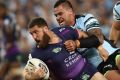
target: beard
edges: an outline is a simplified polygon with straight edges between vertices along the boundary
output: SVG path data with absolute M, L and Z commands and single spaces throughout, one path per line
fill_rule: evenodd
M 50 39 L 49 35 L 44 32 L 44 34 L 42 40 L 41 39 L 40 44 L 36 45 L 39 46 L 41 48 L 46 48 L 48 46 Z

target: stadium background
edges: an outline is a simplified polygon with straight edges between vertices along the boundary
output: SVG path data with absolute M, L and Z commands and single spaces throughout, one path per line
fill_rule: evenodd
M 12 28 L 13 30 L 13 25 L 14 23 L 15 25 L 15 29 L 12 35 L 13 35 L 15 39 L 12 39 L 15 44 L 16 42 L 18 49 L 19 47 L 20 52 L 22 56 L 18 59 L 20 59 L 20 67 L 17 73 L 19 74 L 22 72 L 21 69 L 25 64 L 27 60 L 27 56 L 28 56 L 30 50 L 34 44 L 35 43 L 31 36 L 27 31 L 27 26 L 30 20 L 35 17 L 40 17 L 38 16 L 45 18 L 46 21 L 47 19 L 47 23 L 53 28 L 57 26 L 58 26 L 53 12 L 53 8 L 54 4 L 57 0 L 0 0 L 0 2 L 4 3 L 6 5 L 7 9 L 7 16 L 11 17 L 12 21 L 10 22 L 9 23 L 6 29 L 8 29 L 8 30 Z M 69 0 L 72 4 L 76 13 L 76 14 L 91 13 L 99 20 L 100 24 L 100 26 L 104 34 L 108 39 L 109 35 L 109 34 L 112 22 L 113 21 L 112 16 L 112 9 L 117 0 Z M 2 22 L 1 19 L 1 15 L 0 17 L 0 68 L 5 62 L 4 56 L 8 53 L 7 52 L 6 46 L 10 44 L 5 44 L 5 39 L 2 39 L 8 37 L 3 35 L 7 33 L 4 33 L 2 29 L 3 27 L 2 25 L 1 27 Z M 6 80 L 13 80 L 12 77 L 8 77 L 10 78 Z M 116 46 L 120 47 L 120 43 Z M 20 79 L 21 80 L 20 77 L 18 80 Z M 8 26 L 11 25 L 12 25 L 12 26 Z M 1 70 L 0 73 L 1 75 Z M 1 10 L 0 12 L 1 14 Z M 20 73 L 19 71 L 20 69 Z

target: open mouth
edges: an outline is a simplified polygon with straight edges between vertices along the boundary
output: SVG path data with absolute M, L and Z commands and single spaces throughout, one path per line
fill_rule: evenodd
M 59 25 L 63 26 L 65 23 L 63 19 L 60 19 L 59 21 Z
M 65 25 L 64 24 L 64 22 L 60 23 L 61 26 Z
M 40 44 L 40 41 L 38 40 L 36 40 L 36 42 L 37 48 Z

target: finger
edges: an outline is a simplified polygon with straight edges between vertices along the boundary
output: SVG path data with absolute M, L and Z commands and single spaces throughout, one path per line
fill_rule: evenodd
M 74 51 L 74 48 L 72 47 L 68 47 L 66 48 L 70 53 L 70 51 Z
M 67 46 L 71 43 L 68 42 L 65 42 L 64 45 Z
M 69 49 L 66 51 L 71 52 L 75 50 Z

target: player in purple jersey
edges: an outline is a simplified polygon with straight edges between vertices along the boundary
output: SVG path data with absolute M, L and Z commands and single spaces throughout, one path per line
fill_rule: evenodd
M 33 58 L 37 58 L 43 60 L 47 65 L 50 71 L 54 74 L 56 78 L 55 80 L 91 80 L 106 80 L 106 79 L 102 74 L 98 72 L 96 68 L 90 64 L 87 60 L 80 55 L 77 50 L 70 52 L 65 48 L 64 43 L 67 40 L 75 40 L 83 37 L 87 37 L 87 35 L 83 32 L 75 30 L 70 27 L 58 27 L 51 30 L 49 29 L 47 24 L 45 20 L 42 18 L 36 18 L 32 20 L 29 25 L 29 31 L 33 37 L 36 42 L 37 42 L 38 48 L 35 48 L 32 52 L 31 54 Z M 99 39 L 98 42 L 96 45 L 98 45 L 100 44 Z M 96 38 L 97 40 L 97 37 Z

